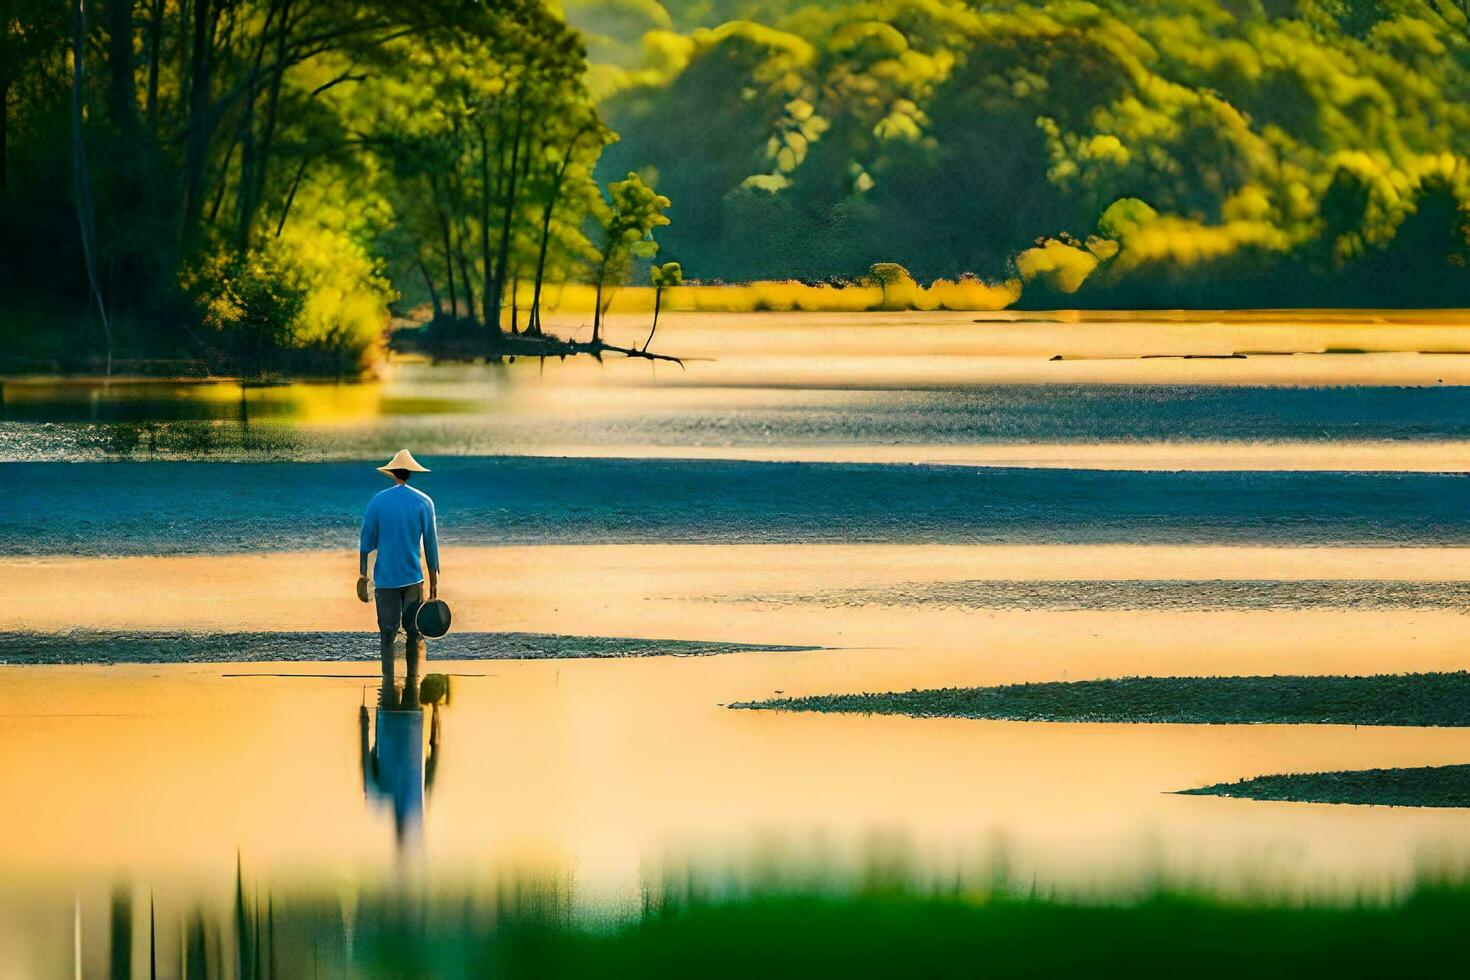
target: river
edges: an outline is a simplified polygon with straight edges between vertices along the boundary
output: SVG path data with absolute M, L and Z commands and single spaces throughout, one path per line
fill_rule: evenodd
M 14 795 L 0 815 L 0 975 L 40 975 L 69 960 L 79 922 L 88 958 L 115 895 L 153 896 L 166 917 L 199 902 L 228 905 L 238 873 L 272 888 L 346 893 L 404 875 L 443 891 L 539 877 L 567 882 L 581 904 L 618 908 L 674 868 L 734 875 L 774 867 L 840 879 L 887 855 L 922 881 L 996 874 L 1067 893 L 1112 893 L 1166 880 L 1230 892 L 1349 897 L 1396 892 L 1429 867 L 1462 865 L 1470 847 L 1465 811 L 1272 803 L 1175 795 L 1172 791 L 1264 774 L 1470 762 L 1470 732 L 1454 729 L 1066 724 L 730 711 L 729 702 L 780 696 L 1145 675 L 1372 673 L 1464 669 L 1470 557 L 1465 485 L 1470 403 L 1470 317 L 1372 313 L 1153 315 L 974 321 L 975 315 L 665 315 L 657 346 L 688 363 L 391 364 L 380 379 L 346 385 L 6 378 L 0 405 L 0 589 L 18 599 L 0 609 L 0 780 Z M 405 445 L 433 470 L 417 484 L 436 498 L 455 631 L 429 659 L 453 684 L 434 739 L 410 767 L 419 793 L 384 792 L 361 748 L 384 737 L 368 712 L 376 652 L 370 613 L 354 598 L 356 521 L 382 479 L 372 468 Z M 629 340 L 644 326 L 623 318 L 614 339 Z

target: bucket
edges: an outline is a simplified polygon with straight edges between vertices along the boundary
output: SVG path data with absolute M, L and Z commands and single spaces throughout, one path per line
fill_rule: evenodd
M 431 599 L 426 601 L 409 605 L 405 610 L 403 623 L 405 630 L 411 629 L 425 637 L 438 639 L 448 633 L 451 623 L 451 612 L 447 603 L 439 599 Z

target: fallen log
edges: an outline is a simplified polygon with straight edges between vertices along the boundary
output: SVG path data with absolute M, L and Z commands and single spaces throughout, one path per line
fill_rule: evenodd
M 388 347 L 395 352 L 417 354 L 435 361 L 470 361 L 481 360 L 492 362 L 518 357 L 544 358 L 589 355 L 599 360 L 606 354 L 674 363 L 684 367 L 687 359 L 672 355 L 611 344 L 604 341 L 576 341 L 545 334 L 532 335 L 522 334 L 436 336 L 430 328 L 404 328 L 390 335 Z

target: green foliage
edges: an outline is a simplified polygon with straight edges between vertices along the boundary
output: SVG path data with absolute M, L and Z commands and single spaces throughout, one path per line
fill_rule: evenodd
M 1186 0 L 970 4 L 954 0 L 849 0 L 828 5 L 732 2 L 667 7 L 685 42 L 678 59 L 633 65 L 603 107 L 623 139 L 605 155 L 615 172 L 647 168 L 681 209 L 663 244 L 706 275 L 727 279 L 857 276 L 875 261 L 899 261 L 921 280 L 970 272 L 1001 279 L 1013 266 L 1028 283 L 1023 301 L 1031 305 L 1143 305 L 1470 304 L 1470 277 L 1458 272 L 1470 195 L 1470 40 L 1462 6 L 1425 0 L 1202 3 Z M 665 52 L 675 47 L 661 27 L 647 35 Z M 584 0 L 574 20 L 598 5 Z
M 327 356 L 341 371 L 352 372 L 379 341 L 385 307 L 394 294 L 375 263 L 350 236 L 302 225 L 281 238 L 272 239 L 242 255 L 224 247 L 204 257 L 180 278 L 197 305 L 206 343 L 227 355 L 229 368 L 254 374 L 299 368 L 304 362 L 290 352 L 311 352 Z
M 668 262 L 661 265 L 651 265 L 650 270 L 650 284 L 659 289 L 680 286 L 683 281 L 683 272 L 680 262 Z
M 221 252 L 208 256 L 184 278 L 200 306 L 202 324 L 212 331 L 217 344 L 239 362 L 247 364 L 258 374 L 266 367 L 268 354 L 293 346 L 305 306 L 307 290 L 275 249 L 242 256 L 228 252 Z
M 651 258 L 657 251 L 657 245 L 651 238 L 654 228 L 670 224 L 670 219 L 661 212 L 672 204 L 670 199 L 657 193 L 643 182 L 638 174 L 630 172 L 624 180 L 611 183 L 608 188 L 609 200 L 603 223 L 604 238 L 603 255 L 627 254 L 642 258 Z
M 391 304 L 402 314 L 426 306 L 445 330 L 492 336 L 528 306 L 527 330 L 539 331 L 543 284 L 582 279 L 603 288 L 623 281 L 658 249 L 651 236 L 676 201 L 679 220 L 658 236 L 663 250 L 710 280 L 859 280 L 874 263 L 900 263 L 917 280 L 1022 281 L 1027 306 L 1470 305 L 1470 30 L 1463 5 L 1438 0 L 117 0 L 85 13 L 81 64 L 73 63 L 71 5 L 0 0 L 0 300 L 8 323 L 45 323 L 42 337 L 25 337 L 24 357 L 85 360 L 81 352 L 206 361 L 284 344 L 299 352 L 335 351 L 333 372 L 374 350 Z M 884 282 L 882 307 L 909 286 Z
M 501 309 L 521 276 L 535 280 L 534 297 L 547 271 L 565 278 L 594 253 L 581 227 L 601 196 L 590 174 L 603 145 L 614 137 L 602 124 L 582 87 L 583 55 L 578 36 L 537 6 L 534 13 L 487 34 L 452 31 L 431 46 L 416 37 L 397 40 L 381 53 L 396 69 L 366 81 L 353 95 L 353 111 L 369 134 L 381 192 L 393 210 L 393 229 L 384 239 L 395 283 L 414 301 L 430 300 L 437 320 L 461 327 L 478 322 L 492 333 L 500 328 Z
M 592 250 L 580 228 L 599 195 L 590 173 L 609 134 L 584 91 L 585 53 L 579 37 L 541 0 L 445 4 L 405 0 L 201 0 L 191 3 L 122 1 L 87 7 L 80 65 L 68 56 L 73 21 L 66 4 L 5 4 L 0 17 L 0 287 L 7 307 L 45 310 L 56 338 L 81 335 L 88 346 L 100 347 L 75 215 L 94 212 L 98 291 L 128 355 L 193 356 L 212 369 L 356 370 L 360 359 L 379 346 L 392 302 L 430 302 L 441 317 L 498 330 L 503 300 L 522 278 L 540 280 L 582 268 Z M 87 152 L 87 181 L 72 182 L 72 149 L 78 140 Z
M 637 173 L 629 172 L 625 179 L 608 184 L 608 198 L 596 212 L 601 232 L 599 256 L 595 269 L 597 296 L 594 323 L 594 340 L 600 335 L 600 322 L 606 306 L 603 300 L 604 286 L 615 285 L 623 280 L 633 259 L 652 259 L 659 247 L 652 237 L 654 229 L 670 224 L 670 219 L 662 213 L 671 203 L 669 199 L 650 188 Z

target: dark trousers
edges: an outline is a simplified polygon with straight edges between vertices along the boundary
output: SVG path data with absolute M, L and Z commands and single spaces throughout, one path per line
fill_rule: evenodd
M 423 582 L 401 587 L 375 589 L 376 612 L 380 633 L 380 649 L 384 691 L 391 691 L 394 686 L 394 645 L 399 629 L 406 629 L 406 679 L 404 697 L 405 702 L 416 705 L 420 656 L 423 646 L 423 638 L 411 625 L 404 627 L 403 619 L 406 608 L 421 601 L 423 597 Z

